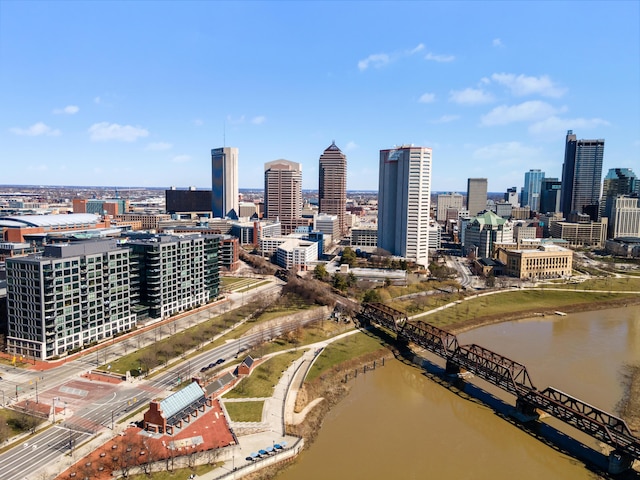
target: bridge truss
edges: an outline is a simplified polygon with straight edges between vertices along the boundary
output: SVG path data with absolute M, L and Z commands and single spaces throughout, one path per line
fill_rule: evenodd
M 365 323 L 373 323 L 395 332 L 398 339 L 413 343 L 437 355 L 446 360 L 448 369 L 452 366 L 471 372 L 475 375 L 517 397 L 519 405 L 524 405 L 531 410 L 538 409 L 611 446 L 617 451 L 634 459 L 640 460 L 640 439 L 634 436 L 624 420 L 552 387 L 539 391 L 534 385 L 527 371 L 526 366 L 476 344 L 460 345 L 455 335 L 423 321 L 409 322 L 405 314 L 386 305 L 378 303 L 370 303 L 362 305 L 361 316 Z

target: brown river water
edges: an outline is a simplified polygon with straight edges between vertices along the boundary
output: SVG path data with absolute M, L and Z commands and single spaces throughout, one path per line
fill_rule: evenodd
M 354 379 L 351 393 L 329 413 L 315 442 L 299 456 L 295 463 L 277 476 L 277 480 L 354 479 L 386 480 L 403 479 L 591 479 L 596 477 L 581 462 L 551 447 L 497 415 L 492 409 L 456 394 L 425 375 L 422 369 L 391 359 L 385 366 Z M 516 321 L 482 327 L 457 336 L 461 344 L 475 343 L 526 365 L 533 384 L 539 389 L 552 386 L 595 406 L 612 413 L 623 394 L 621 368 L 626 364 L 640 364 L 640 307 L 632 307 Z M 546 423 L 569 433 L 594 449 L 599 448 L 596 442 L 553 419 L 544 419 Z M 514 405 L 514 399 L 479 380 L 471 379 L 473 383 Z M 428 354 L 424 356 L 438 366 L 445 366 L 443 361 Z

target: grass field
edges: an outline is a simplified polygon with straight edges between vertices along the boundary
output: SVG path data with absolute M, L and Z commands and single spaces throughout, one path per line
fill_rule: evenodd
M 127 476 L 128 480 L 181 480 L 188 479 L 190 474 L 194 473 L 199 476 L 203 475 L 215 469 L 218 465 L 214 465 L 204 464 L 206 465 L 201 465 L 190 468 L 175 469 L 174 471 L 168 471 L 154 472 L 149 475 L 145 474 L 131 475 Z
M 303 351 L 291 351 L 272 357 L 256 367 L 249 376 L 241 380 L 237 386 L 232 390 L 225 394 L 225 398 L 264 398 L 269 397 L 273 394 L 273 390 L 282 373 L 290 364 L 304 353 Z
M 564 284 L 557 284 L 552 287 L 547 285 L 542 284 L 540 288 L 563 288 L 575 290 L 611 290 L 624 292 L 627 291 L 640 291 L 640 278 L 636 278 L 624 277 L 620 278 L 608 277 L 603 278 L 593 278 L 580 283 Z
M 310 370 L 304 382 L 311 381 L 318 377 L 331 368 L 344 362 L 368 353 L 372 353 L 385 347 L 377 337 L 357 333 L 336 341 L 325 348 L 316 360 Z
M 561 310 L 563 306 L 586 304 L 616 300 L 624 301 L 625 298 L 637 298 L 637 294 L 627 293 L 570 292 L 557 290 L 542 289 L 538 290 L 526 290 L 512 291 L 465 300 L 454 306 L 421 318 L 425 321 L 436 326 L 442 327 L 482 317 L 498 316 L 520 312 L 537 311 Z
M 224 404 L 231 420 L 237 422 L 260 422 L 262 419 L 262 414 L 264 403 L 263 401 L 248 401 L 244 402 L 228 402 Z

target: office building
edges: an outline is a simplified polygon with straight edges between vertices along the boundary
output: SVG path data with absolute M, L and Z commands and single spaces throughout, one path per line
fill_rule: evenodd
M 72 200 L 73 210 L 74 213 L 90 213 L 102 216 L 106 215 L 115 216 L 115 215 L 127 213 L 129 209 L 129 201 L 125 199 L 88 199 L 75 198 Z
M 604 143 L 604 139 L 588 140 L 578 140 L 573 131 L 569 130 L 566 137 L 565 154 L 562 176 L 561 210 L 566 219 L 571 212 L 583 213 L 587 210 L 592 211 L 596 209 L 600 198 Z M 597 209 L 594 214 L 597 218 Z
M 531 169 L 530 171 L 525 173 L 524 184 L 522 191 L 522 206 L 529 206 L 531 211 L 537 212 L 539 211 L 540 203 L 541 183 L 545 176 L 545 172 L 543 172 L 539 169 Z
M 437 207 L 436 220 L 439 222 L 445 222 L 447 219 L 447 213 L 448 209 L 457 209 L 458 211 L 462 210 L 463 206 L 463 196 L 458 193 L 450 193 L 446 194 L 439 194 L 437 197 Z
M 603 186 L 602 197 L 600 203 L 600 217 L 611 217 L 611 211 L 616 197 L 620 195 L 627 195 L 640 194 L 640 182 L 632 170 L 628 168 L 614 168 L 609 170 L 603 181 Z M 610 221 L 610 227 L 612 226 Z
M 609 238 L 632 237 L 640 237 L 640 200 L 636 194 L 632 196 L 618 196 L 614 198 L 612 202 L 611 213 L 609 219 Z
M 239 200 L 238 177 L 238 149 L 233 147 L 224 147 L 211 150 L 212 164 L 212 202 L 211 209 L 213 218 L 223 218 L 228 217 L 236 220 L 239 210 L 238 206 Z
M 504 270 L 507 275 L 523 279 L 533 280 L 549 278 L 556 278 L 566 276 L 570 276 L 572 272 L 573 251 L 569 249 L 554 245 L 541 245 L 536 249 L 527 249 L 513 250 L 499 249 L 497 257 L 505 266 Z
M 487 209 L 487 196 L 488 182 L 486 178 L 469 178 L 467 186 L 467 209 L 471 217 L 475 216 Z
M 561 194 L 562 182 L 557 178 L 546 178 L 542 179 L 540 195 L 540 206 L 538 212 L 543 213 L 555 213 L 560 211 Z
M 574 214 L 570 215 L 568 221 L 550 221 L 549 230 L 551 237 L 566 240 L 569 246 L 574 247 L 594 247 L 599 248 L 605 245 L 608 226 L 608 219 L 605 217 L 598 222 L 593 222 L 588 214 Z
M 463 249 L 466 254 L 473 253 L 478 258 L 487 257 L 491 259 L 495 243 L 513 243 L 513 224 L 509 221 L 496 215 L 492 211 L 487 211 L 473 218 L 466 224 L 463 243 Z
M 302 219 L 302 164 L 287 160 L 281 159 L 265 163 L 264 182 L 265 210 L 264 218 L 273 221 L 280 221 L 282 228 L 282 232 L 287 235 L 295 231 L 297 227 L 311 224 L 311 219 Z
M 337 216 L 339 221 L 339 237 L 344 236 L 347 232 L 347 226 L 345 218 L 347 195 L 346 197 L 347 177 L 347 158 L 333 142 L 321 155 L 319 159 L 319 213 Z
M 210 214 L 212 206 L 212 190 L 198 190 L 194 187 L 184 190 L 180 190 L 173 187 L 165 192 L 165 205 L 167 213 L 183 213 L 190 212 L 204 214 Z
M 135 327 L 136 317 L 132 309 L 133 298 L 130 294 L 130 280 L 129 249 L 117 247 L 115 240 L 101 240 L 46 246 L 43 253 L 6 259 L 8 324 L 7 346 L 9 353 L 30 358 L 45 360 L 78 350 L 88 345 L 114 336 Z
M 406 258 L 424 266 L 428 266 L 428 247 L 432 152 L 431 148 L 404 145 L 397 148 L 380 151 L 378 214 L 378 247 L 395 255 Z
M 519 208 L 520 204 L 518 195 L 517 191 L 517 187 L 510 187 L 504 195 L 504 200 L 515 208 Z

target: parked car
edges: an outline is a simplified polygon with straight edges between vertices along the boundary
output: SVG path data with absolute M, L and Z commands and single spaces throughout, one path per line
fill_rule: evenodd
M 225 362 L 225 359 L 224 358 L 220 358 L 216 361 L 216 365 L 217 365 L 221 364 Z

